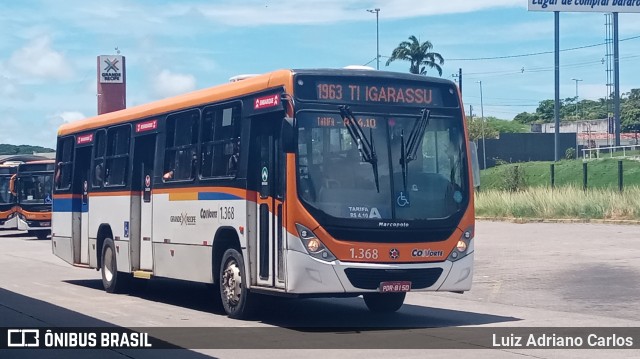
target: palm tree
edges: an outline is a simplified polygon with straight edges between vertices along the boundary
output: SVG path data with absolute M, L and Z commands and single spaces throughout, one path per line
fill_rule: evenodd
M 410 73 L 426 75 L 426 67 L 433 68 L 437 70 L 440 76 L 442 75 L 442 69 L 440 65 L 444 65 L 444 58 L 438 53 L 429 51 L 434 48 L 430 41 L 426 41 L 422 43 L 413 35 L 409 37 L 409 41 L 402 41 L 393 51 L 390 57 L 386 63 L 387 67 L 392 61 L 401 60 L 410 61 Z

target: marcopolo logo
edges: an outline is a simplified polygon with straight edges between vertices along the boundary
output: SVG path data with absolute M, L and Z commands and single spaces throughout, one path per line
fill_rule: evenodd
M 443 252 L 442 250 L 438 250 L 434 251 L 430 249 L 413 249 L 411 252 L 412 257 L 441 257 L 443 256 Z
M 178 223 L 181 225 L 195 225 L 196 223 L 196 216 L 189 216 L 188 213 L 184 212 L 179 216 L 170 216 L 170 222 L 173 223 Z

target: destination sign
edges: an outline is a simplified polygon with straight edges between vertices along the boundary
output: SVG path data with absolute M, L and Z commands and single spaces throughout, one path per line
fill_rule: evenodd
M 314 79 L 307 78 L 297 82 L 296 96 L 303 100 L 339 103 L 378 104 L 401 105 L 428 107 L 458 107 L 455 95 L 449 92 L 446 84 L 423 84 L 419 82 L 400 82 L 396 83 L 382 80 L 376 81 L 357 79 L 350 80 L 343 78 L 332 79 L 322 78 Z
M 325 115 L 320 115 L 316 117 L 316 120 L 313 126 L 318 127 L 344 127 L 347 120 L 343 120 L 343 119 L 336 115 L 327 114 Z M 366 117 L 356 116 L 356 121 L 361 128 L 377 128 L 377 119 L 373 117 Z

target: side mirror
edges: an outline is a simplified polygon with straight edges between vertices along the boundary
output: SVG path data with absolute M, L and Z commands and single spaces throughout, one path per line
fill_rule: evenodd
M 296 148 L 296 135 L 294 119 L 287 116 L 282 120 L 281 129 L 281 136 L 282 148 L 285 153 L 294 153 Z
M 15 187 L 17 179 L 15 174 L 10 178 L 9 187 L 9 191 L 12 195 L 16 196 L 16 192 Z
M 477 188 L 480 187 L 480 169 L 477 151 L 477 146 L 475 142 L 470 141 L 469 144 L 471 155 L 471 160 L 472 176 L 473 186 Z

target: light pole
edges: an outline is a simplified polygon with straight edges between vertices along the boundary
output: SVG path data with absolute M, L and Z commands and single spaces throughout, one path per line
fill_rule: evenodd
M 580 79 L 572 78 L 573 81 L 575 81 L 576 91 L 576 108 L 575 112 L 576 120 L 578 120 L 578 82 L 582 81 L 584 80 Z
M 379 42 L 379 14 L 380 8 L 379 8 L 372 9 L 368 9 L 367 11 L 371 13 L 375 13 L 376 15 L 376 37 L 377 49 L 376 53 L 377 55 L 376 59 L 377 63 L 377 70 L 379 70 L 380 61 Z
M 482 125 L 481 132 L 482 136 L 483 152 L 483 169 L 486 169 L 486 156 L 485 135 L 485 121 L 483 111 L 483 96 L 482 85 L 482 81 L 477 81 L 477 84 L 478 82 L 480 87 L 481 107 L 481 117 Z

